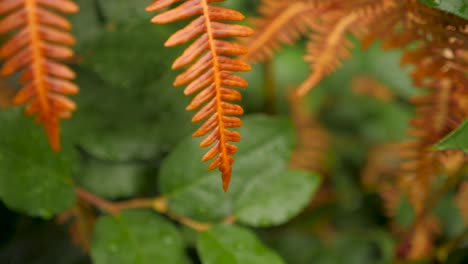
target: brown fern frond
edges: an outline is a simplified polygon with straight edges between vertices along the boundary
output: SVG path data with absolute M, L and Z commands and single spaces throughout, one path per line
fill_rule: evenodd
M 466 155 L 454 151 L 433 152 L 431 148 L 437 142 L 461 124 L 468 116 L 468 89 L 466 85 L 468 78 L 466 71 L 467 61 L 462 52 L 468 48 L 468 21 L 429 7 L 412 0 L 398 2 L 395 8 L 387 10 L 384 14 L 385 19 L 380 23 L 369 25 L 369 35 L 363 38 L 363 45 L 367 46 L 377 39 L 382 39 L 382 45 L 385 49 L 398 48 L 405 48 L 400 64 L 410 64 L 414 66 L 411 75 L 414 84 L 424 91 L 423 95 L 413 97 L 409 100 L 416 107 L 416 115 L 411 121 L 408 133 L 412 140 L 401 145 L 400 155 L 403 159 L 399 174 L 399 189 L 408 195 L 416 213 L 417 218 L 409 237 L 413 245 L 412 250 L 407 252 L 401 257 L 414 259 L 427 255 L 432 247 L 433 236 L 434 232 L 424 227 L 424 223 L 429 216 L 430 209 L 433 203 L 433 188 L 435 176 L 443 172 L 449 177 L 456 174 L 466 160 Z M 417 45 L 408 45 L 412 43 Z
M 259 7 L 260 18 L 256 18 L 250 19 L 256 32 L 245 42 L 249 52 L 241 58 L 252 63 L 257 63 L 271 57 L 275 50 L 279 49 L 281 44 L 293 44 L 302 36 L 317 26 L 317 17 L 337 5 L 337 1 L 301 0 L 263 0 Z
M 311 69 L 313 73 L 300 85 L 297 91 L 298 95 L 303 96 L 311 89 L 326 75 L 330 73 L 340 66 L 342 59 L 348 58 L 352 55 L 349 50 L 352 46 L 351 40 L 347 39 L 346 33 L 359 21 L 359 17 L 357 13 L 352 13 L 340 18 L 337 23 L 327 23 L 327 25 L 331 25 L 333 28 L 325 27 L 321 28 L 320 31 L 312 35 L 308 43 L 307 50 L 308 55 L 305 58 L 306 62 L 311 63 Z
M 59 118 L 69 118 L 76 107 L 74 103 L 64 96 L 78 93 L 78 87 L 69 80 L 75 79 L 75 73 L 66 66 L 56 61 L 68 58 L 73 55 L 73 51 L 65 46 L 73 44 L 75 40 L 67 31 L 71 29 L 71 24 L 67 19 L 54 12 L 73 13 L 78 11 L 78 6 L 70 0 L 5 0 L 0 2 L 0 13 L 3 17 L 0 21 L 0 34 L 13 33 L 12 37 L 0 48 L 0 59 L 6 60 L 1 70 L 1 75 L 6 76 L 22 71 L 19 80 L 24 86 L 15 97 L 12 102 L 16 105 L 28 104 L 24 113 L 31 115 L 37 114 L 36 121 L 44 126 L 51 146 L 57 152 L 60 148 L 60 137 Z
M 417 96 L 411 99 L 416 108 L 416 115 L 411 121 L 411 128 L 407 133 L 414 139 L 402 146 L 402 154 L 406 160 L 402 165 L 402 175 L 410 194 L 413 204 L 418 212 L 422 212 L 424 203 L 430 194 L 432 178 L 438 165 L 438 156 L 447 155 L 442 152 L 437 153 L 431 152 L 431 146 L 458 126 L 468 115 L 467 103 L 468 99 L 468 78 L 466 74 L 467 62 L 466 58 L 458 55 L 468 48 L 468 22 L 465 20 L 419 3 L 418 1 L 399 1 L 395 7 L 384 12 L 385 19 L 380 23 L 375 23 L 368 26 L 370 32 L 363 40 L 363 45 L 367 46 L 377 39 L 382 39 L 382 46 L 386 49 L 402 47 L 406 48 L 400 63 L 415 65 L 411 74 L 414 84 L 426 91 L 424 95 Z M 409 43 L 417 43 L 416 47 L 408 47 Z
M 321 26 L 316 28 L 309 38 L 307 46 L 307 54 L 304 60 L 311 64 L 312 74 L 298 87 L 297 91 L 298 95 L 303 96 L 314 87 L 326 76 L 341 66 L 341 60 L 351 57 L 350 48 L 353 46 L 351 41 L 347 38 L 347 33 L 352 33 L 356 35 L 361 35 L 361 30 L 368 24 L 372 22 L 388 9 L 393 8 L 394 4 L 392 0 L 382 0 L 378 1 L 366 0 L 358 1 L 342 1 L 341 6 L 328 14 L 321 17 Z
M 209 151 L 203 156 L 202 161 L 214 160 L 207 168 L 211 170 L 217 168 L 222 172 L 223 188 L 227 192 L 232 172 L 233 154 L 237 151 L 237 147 L 228 143 L 240 141 L 240 134 L 236 131 L 231 131 L 227 129 L 241 126 L 242 122 L 236 115 L 240 115 L 244 112 L 241 106 L 226 101 L 241 100 L 241 94 L 236 90 L 228 87 L 246 87 L 247 83 L 244 79 L 231 73 L 238 71 L 250 71 L 250 66 L 243 62 L 226 56 L 227 55 L 241 55 L 246 53 L 246 48 L 239 44 L 218 39 L 228 37 L 249 37 L 253 32 L 249 27 L 218 22 L 227 20 L 238 21 L 244 19 L 243 14 L 227 8 L 216 6 L 211 6 L 210 3 L 224 0 L 188 0 L 175 7 L 157 15 L 152 19 L 153 23 L 163 24 L 185 19 L 194 16 L 199 16 L 182 29 L 173 34 L 166 42 L 164 46 L 169 47 L 185 43 L 197 38 L 172 65 L 174 70 L 188 65 L 188 68 L 175 79 L 174 86 L 189 84 L 183 92 L 187 95 L 198 93 L 187 107 L 186 110 L 194 110 L 201 107 L 192 119 L 193 123 L 206 120 L 192 136 L 198 137 L 210 134 L 201 142 L 200 147 L 208 147 L 213 145 Z M 177 0 L 157 0 L 147 7 L 147 11 L 159 11 L 179 1 Z

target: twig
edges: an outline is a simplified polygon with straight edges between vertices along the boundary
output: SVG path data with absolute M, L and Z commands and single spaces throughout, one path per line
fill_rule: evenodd
M 148 198 L 132 199 L 127 201 L 117 202 L 112 202 L 101 198 L 81 188 L 77 187 L 76 192 L 79 197 L 90 204 L 100 209 L 113 215 L 117 215 L 122 211 L 130 209 L 143 208 L 149 208 L 154 210 L 159 213 L 167 215 L 170 218 L 195 230 L 201 232 L 209 229 L 214 225 L 211 223 L 200 222 L 177 214 L 169 209 L 167 199 L 164 197 Z M 229 216 L 222 222 L 224 223 L 231 224 L 235 222 L 235 218 L 233 216 Z

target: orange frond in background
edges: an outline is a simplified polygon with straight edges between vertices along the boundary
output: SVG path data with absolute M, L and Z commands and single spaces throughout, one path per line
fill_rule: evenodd
M 0 2 L 0 13 L 3 17 L 0 21 L 0 34 L 13 33 L 12 37 L 0 48 L 0 59 L 6 60 L 0 72 L 2 76 L 8 76 L 21 71 L 20 81 L 24 86 L 13 99 L 13 104 L 18 105 L 28 104 L 25 111 L 26 115 L 37 115 L 36 121 L 44 126 L 51 146 L 56 151 L 60 151 L 60 137 L 59 118 L 69 118 L 76 107 L 74 103 L 64 96 L 78 93 L 78 87 L 69 80 L 75 79 L 75 74 L 71 69 L 56 61 L 69 58 L 73 55 L 73 51 L 65 46 L 74 44 L 75 40 L 68 32 L 71 28 L 70 21 L 54 12 L 73 13 L 78 11 L 78 6 L 70 0 L 9 0 Z
M 432 151 L 433 145 L 461 124 L 468 116 L 468 93 L 466 69 L 466 57 L 460 56 L 468 47 L 467 35 L 468 21 L 424 5 L 416 1 L 410 0 L 398 2 L 395 8 L 387 10 L 383 15 L 385 19 L 380 23 L 375 23 L 368 26 L 369 34 L 362 39 L 364 46 L 368 46 L 375 40 L 380 39 L 384 49 L 399 48 L 405 48 L 401 61 L 401 65 L 410 64 L 414 65 L 411 75 L 414 84 L 424 91 L 424 94 L 412 97 L 410 101 L 415 107 L 416 113 L 410 123 L 408 134 L 412 139 L 400 145 L 401 149 L 399 154 L 402 159 L 400 169 L 396 173 L 399 179 L 397 187 L 401 193 L 407 194 L 416 214 L 416 221 L 411 231 L 408 242 L 412 246 L 402 254 L 402 258 L 416 259 L 427 256 L 431 250 L 436 231 L 432 228 L 427 228 L 424 223 L 430 216 L 430 210 L 433 205 L 434 193 L 433 189 L 436 175 L 443 173 L 448 179 L 457 174 L 467 159 L 466 154 L 454 151 Z
M 321 28 L 317 34 L 313 34 L 307 46 L 308 54 L 305 58 L 306 62 L 310 63 L 313 72 L 299 87 L 297 91 L 298 95 L 301 96 L 305 95 L 308 91 L 318 84 L 319 81 L 326 75 L 333 71 L 341 65 L 341 59 L 350 58 L 351 54 L 349 50 L 352 46 L 351 41 L 347 39 L 346 32 L 350 31 L 357 21 L 358 22 L 359 17 L 357 13 L 351 13 L 343 17 L 339 14 L 340 17 L 338 23 L 327 23 L 327 25 L 332 25 L 332 28 L 325 27 Z
M 313 88 L 326 76 L 341 66 L 341 60 L 351 57 L 352 42 L 348 38 L 348 33 L 352 33 L 358 37 L 368 24 L 372 23 L 376 19 L 384 12 L 388 9 L 392 9 L 394 5 L 392 0 L 381 0 L 377 1 L 369 0 L 361 1 L 342 1 L 336 8 L 321 16 L 320 26 L 315 28 L 315 32 L 311 32 L 307 46 L 307 54 L 304 60 L 309 63 L 312 73 L 297 89 L 297 94 L 302 97 Z
M 260 5 L 259 10 L 261 17 L 250 19 L 256 32 L 244 42 L 248 49 L 248 53 L 242 56 L 242 59 L 254 63 L 260 62 L 273 56 L 274 52 L 279 48 L 281 44 L 294 44 L 302 36 L 317 26 L 316 18 L 322 13 L 332 8 L 335 2 L 326 3 L 321 5 L 318 0 L 295 0 L 291 1 L 285 0 L 263 0 Z
M 217 168 L 222 172 L 223 188 L 227 192 L 232 172 L 233 155 L 237 150 L 237 146 L 228 143 L 240 141 L 240 133 L 227 129 L 242 126 L 241 120 L 234 116 L 244 114 L 241 106 L 226 101 L 241 100 L 241 93 L 229 87 L 246 87 L 247 83 L 244 79 L 230 72 L 249 72 L 250 66 L 243 62 L 229 57 L 245 54 L 247 50 L 243 45 L 219 39 L 229 37 L 248 37 L 254 32 L 246 26 L 220 23 L 225 20 L 238 21 L 243 20 L 244 16 L 238 12 L 224 7 L 208 5 L 209 3 L 221 1 L 199 0 L 188 0 L 175 7 L 155 16 L 152 20 L 153 23 L 164 24 L 181 20 L 194 16 L 199 16 L 183 28 L 176 32 L 166 41 L 165 46 L 170 47 L 182 44 L 195 39 L 192 43 L 173 64 L 174 69 L 189 67 L 178 76 L 174 82 L 174 86 L 187 85 L 184 91 L 186 95 L 197 94 L 186 109 L 193 110 L 200 108 L 192 119 L 193 123 L 206 120 L 192 136 L 198 137 L 208 135 L 201 143 L 201 147 L 211 147 L 209 151 L 203 156 L 202 161 L 214 160 L 207 168 L 211 170 Z M 147 7 L 147 12 L 159 11 L 179 1 L 177 0 L 157 0 Z

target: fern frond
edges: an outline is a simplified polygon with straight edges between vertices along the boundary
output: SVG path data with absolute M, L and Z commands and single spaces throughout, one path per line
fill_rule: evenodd
M 263 0 L 259 7 L 260 18 L 250 19 L 256 32 L 245 42 L 249 52 L 241 58 L 252 63 L 257 63 L 271 57 L 275 50 L 279 49 L 281 44 L 293 44 L 302 36 L 317 26 L 317 18 L 320 14 L 329 10 L 337 3 L 333 2 L 321 4 L 318 0 Z
M 69 80 L 75 79 L 75 74 L 71 69 L 56 61 L 68 58 L 73 55 L 73 51 L 65 46 L 73 44 L 75 40 L 67 31 L 71 29 L 71 25 L 67 19 L 54 12 L 73 13 L 78 11 L 78 6 L 70 0 L 9 0 L 0 2 L 0 13 L 3 17 L 0 21 L 0 34 L 13 33 L 12 37 L 0 48 L 0 59 L 6 60 L 0 72 L 4 77 L 22 71 L 20 82 L 25 85 L 12 100 L 15 105 L 27 104 L 25 114 L 30 115 L 37 114 L 36 121 L 44 126 L 51 146 L 57 152 L 60 148 L 60 137 L 59 118 L 69 118 L 76 107 L 74 103 L 64 96 L 78 93 L 78 87 Z
M 208 5 L 213 2 L 222 2 L 218 0 L 188 0 L 175 7 L 157 15 L 150 21 L 154 23 L 163 24 L 185 19 L 194 16 L 198 16 L 185 27 L 172 35 L 165 43 L 166 47 L 176 46 L 196 39 L 173 64 L 173 70 L 187 66 L 189 67 L 175 79 L 174 86 L 188 85 L 183 92 L 187 95 L 197 94 L 186 109 L 191 110 L 202 108 L 192 117 L 193 122 L 205 121 L 192 136 L 198 137 L 208 135 L 201 143 L 201 147 L 212 147 L 203 157 L 202 161 L 214 160 L 207 168 L 211 170 L 217 168 L 222 172 L 223 188 L 227 192 L 232 172 L 233 155 L 237 150 L 237 146 L 228 143 L 240 141 L 240 134 L 236 131 L 232 131 L 227 129 L 241 126 L 242 122 L 236 115 L 240 115 L 244 112 L 241 106 L 226 101 L 241 100 L 241 93 L 229 87 L 246 87 L 247 83 L 244 79 L 231 73 L 238 71 L 250 71 L 250 66 L 242 61 L 227 57 L 227 55 L 241 55 L 246 53 L 246 48 L 238 44 L 218 39 L 228 37 L 249 37 L 253 32 L 249 27 L 218 22 L 227 20 L 238 21 L 244 19 L 243 14 L 227 8 Z M 177 0 L 157 0 L 147 7 L 147 11 L 151 12 L 161 10 L 179 1 Z
M 308 54 L 305 58 L 306 62 L 311 63 L 311 69 L 313 73 L 300 85 L 297 91 L 298 95 L 301 96 L 305 95 L 308 91 L 318 84 L 321 79 L 341 65 L 341 59 L 349 58 L 351 54 L 349 50 L 352 46 L 351 40 L 347 39 L 346 32 L 350 30 L 358 21 L 359 17 L 357 13 L 351 13 L 339 19 L 338 23 L 327 23 L 328 25 L 332 25 L 332 28 L 324 27 L 316 34 L 312 35 L 308 44 L 307 49 Z
M 434 238 L 437 228 L 426 226 L 429 217 L 428 210 L 431 206 L 432 189 L 435 178 L 440 169 L 450 177 L 456 173 L 460 167 L 467 159 L 461 153 L 435 152 L 431 149 L 432 145 L 456 128 L 462 121 L 468 117 L 468 89 L 466 85 L 468 78 L 466 71 L 467 61 L 462 52 L 468 48 L 468 22 L 462 19 L 431 8 L 412 0 L 398 2 L 396 7 L 385 12 L 383 21 L 369 25 L 369 34 L 363 40 L 363 45 L 368 46 L 376 39 L 381 39 L 383 48 L 387 49 L 404 47 L 405 50 L 401 60 L 401 64 L 412 64 L 414 68 L 411 73 L 413 83 L 426 93 L 409 99 L 416 109 L 416 115 L 411 121 L 408 133 L 412 140 L 401 145 L 400 155 L 403 159 L 399 172 L 399 190 L 406 193 L 415 209 L 417 219 L 408 238 L 411 242 L 411 247 L 400 257 L 412 259 L 424 257 L 431 251 Z
M 341 1 L 339 8 L 334 9 L 328 14 L 322 15 L 321 20 L 321 26 L 314 28 L 315 32 L 311 33 L 309 39 L 307 46 L 307 54 L 304 60 L 311 64 L 312 74 L 298 87 L 297 92 L 299 96 L 303 96 L 314 87 L 326 76 L 341 66 L 341 60 L 348 58 L 352 55 L 348 49 L 352 48 L 352 43 L 347 37 L 348 32 L 359 36 L 366 25 L 372 22 L 388 9 L 393 8 L 393 1 L 389 0 L 382 0 L 378 1 L 372 0 L 363 0 L 361 1 Z
M 399 2 L 397 7 L 384 14 L 386 18 L 382 23 L 369 26 L 370 34 L 364 38 L 364 45 L 368 45 L 375 39 L 383 39 L 383 48 L 407 47 L 409 43 L 418 42 L 417 46 L 405 50 L 401 63 L 415 65 L 411 75 L 414 83 L 426 92 L 424 95 L 414 97 L 410 100 L 416 106 L 416 115 L 411 121 L 411 129 L 407 132 L 414 140 L 403 145 L 402 154 L 406 160 L 402 165 L 402 178 L 409 191 L 412 202 L 418 212 L 422 212 L 424 204 L 430 194 L 430 189 L 433 176 L 438 164 L 438 156 L 446 154 L 442 152 L 434 153 L 430 150 L 431 146 L 458 126 L 468 115 L 468 109 L 466 102 L 468 98 L 468 77 L 465 70 L 467 63 L 463 56 L 455 56 L 468 48 L 468 34 L 467 30 L 468 22 L 462 19 L 431 8 L 414 1 Z

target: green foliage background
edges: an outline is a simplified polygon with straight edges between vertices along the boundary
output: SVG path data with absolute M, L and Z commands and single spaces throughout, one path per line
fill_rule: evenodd
M 198 142 L 189 136 L 196 126 L 190 123 L 191 113 L 184 110 L 189 99 L 171 85 L 177 73 L 169 69 L 171 64 L 182 48 L 165 49 L 161 43 L 182 24 L 162 26 L 151 25 L 148 21 L 151 15 L 143 11 L 149 0 L 77 0 L 82 12 L 71 17 L 77 40 L 77 63 L 72 66 L 77 72 L 81 93 L 75 98 L 79 108 L 72 120 L 63 122 L 63 151 L 58 155 L 50 151 L 42 131 L 30 118 L 25 118 L 19 109 L 0 110 L 0 206 L 0 263 L 38 264 L 43 263 L 74 264 L 181 263 L 324 264 L 345 263 L 350 264 L 391 263 L 397 242 L 389 230 L 389 219 L 385 216 L 379 196 L 361 186 L 360 173 L 365 164 L 369 148 L 374 145 L 404 139 L 408 121 L 414 111 L 405 99 L 417 92 L 407 75 L 407 69 L 399 66 L 400 51 L 382 52 L 376 45 L 364 52 L 358 45 L 352 50 L 353 58 L 345 62 L 343 67 L 323 81 L 307 98 L 309 110 L 319 114 L 321 120 L 334 136 L 327 163 L 332 186 L 336 194 L 335 199 L 319 208 L 304 211 L 323 179 L 319 174 L 288 169 L 288 162 L 295 143 L 294 128 L 288 115 L 286 92 L 300 83 L 310 72 L 303 60 L 304 44 L 284 47 L 272 60 L 276 87 L 277 115 L 266 115 L 264 67 L 257 65 L 245 76 L 251 85 L 243 93 L 243 105 L 246 110 L 245 125 L 240 129 L 243 136 L 236 159 L 231 187 L 228 193 L 223 193 L 218 172 L 206 172 L 206 165 L 199 161 L 203 151 L 198 148 Z M 52 216 L 71 207 L 75 200 L 74 186 L 79 186 L 104 198 L 118 200 L 144 196 L 165 195 L 173 212 L 201 221 L 220 222 L 213 229 L 199 234 L 149 210 L 129 210 L 116 217 L 105 214 L 99 218 L 93 237 L 91 256 L 87 256 L 71 243 L 64 226 L 53 223 Z M 370 76 L 390 87 L 399 100 L 384 102 L 351 92 L 350 85 L 352 78 L 359 75 Z M 453 205 L 453 195 L 448 194 L 438 209 L 448 236 L 453 237 L 463 231 L 464 227 L 459 213 Z M 248 15 L 253 15 L 256 1 L 228 1 L 228 5 Z M 412 223 L 411 205 L 400 206 L 397 221 Z M 467 263 L 466 247 L 464 252 L 453 252 L 452 263 Z M 232 214 L 238 219 L 237 225 L 221 225 L 221 219 Z M 334 229 L 328 240 L 320 235 L 330 226 Z M 467 14 L 459 7 L 450 11 Z M 464 138 L 454 140 L 467 143 L 465 131 Z

